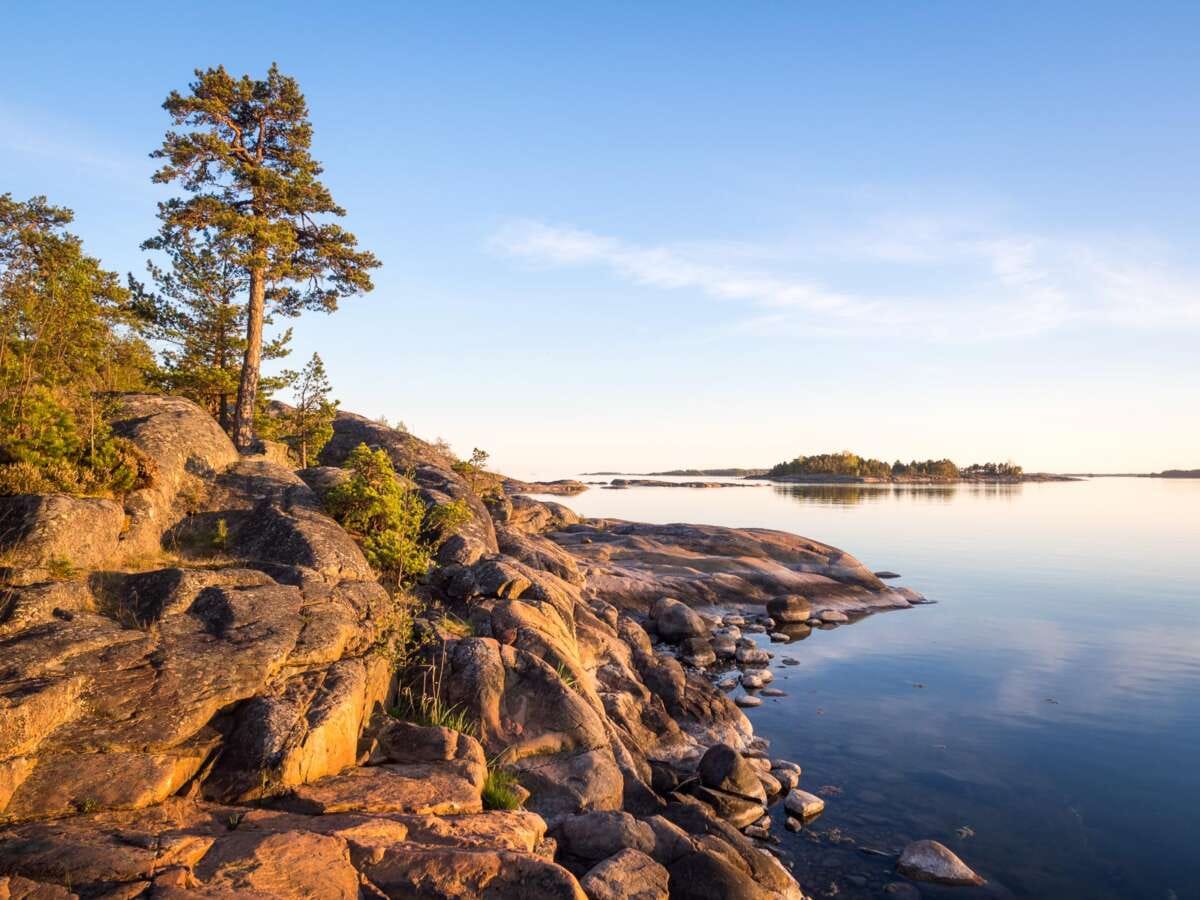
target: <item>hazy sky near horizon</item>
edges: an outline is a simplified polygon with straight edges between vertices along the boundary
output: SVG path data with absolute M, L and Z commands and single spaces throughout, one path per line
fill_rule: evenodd
M 1035 470 L 1131 471 L 1200 466 L 1200 196 L 1199 7 L 1186 3 L 866 4 L 723 3 L 255 4 L 215 2 L 178 8 L 150 3 L 10 5 L 0 66 L 0 191 L 44 195 L 77 211 L 74 229 L 111 270 L 145 272 L 139 243 L 155 231 L 155 203 L 168 193 L 148 180 L 168 118 L 160 105 L 171 88 L 185 89 L 198 65 L 262 75 L 272 60 L 298 79 L 311 104 L 315 153 L 351 230 L 384 261 L 373 293 L 295 322 L 294 362 L 320 351 L 345 409 L 403 420 L 416 435 L 489 449 L 498 469 L 546 478 L 585 470 L 767 465 L 798 454 L 844 449 L 890 458 L 1014 459 Z

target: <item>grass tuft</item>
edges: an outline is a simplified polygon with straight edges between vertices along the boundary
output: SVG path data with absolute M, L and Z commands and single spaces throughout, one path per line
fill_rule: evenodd
M 520 796 L 515 788 L 519 784 L 516 776 L 512 771 L 495 766 L 489 765 L 487 776 L 482 792 L 482 799 L 485 810 L 514 810 L 520 807 L 521 800 Z
M 478 737 L 478 725 L 460 704 L 447 704 L 438 694 L 418 694 L 407 688 L 401 692 L 399 704 L 390 711 L 393 716 L 419 725 L 444 727 L 474 737 Z

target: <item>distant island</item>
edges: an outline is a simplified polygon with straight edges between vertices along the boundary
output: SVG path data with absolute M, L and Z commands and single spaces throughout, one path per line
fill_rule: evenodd
M 1174 469 L 1152 474 L 1147 477 L 1160 478 L 1191 479 L 1200 479 L 1200 469 L 1191 469 L 1187 470 L 1179 469 Z
M 962 482 L 1020 483 L 1030 481 L 1077 481 L 1071 476 L 1042 473 L 1026 473 L 1021 466 L 1011 462 L 986 462 L 960 467 L 948 459 L 903 462 L 899 460 L 889 463 L 881 460 L 861 457 L 849 451 L 798 457 L 778 464 L 759 477 L 780 482 L 857 483 L 943 483 Z

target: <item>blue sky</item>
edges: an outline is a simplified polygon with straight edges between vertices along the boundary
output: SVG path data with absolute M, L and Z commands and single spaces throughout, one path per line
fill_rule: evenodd
M 1200 465 L 1200 264 L 1197 198 L 1200 194 L 1199 11 L 1195 4 L 1017 3 L 802 4 L 573 4 L 253 4 L 64 4 L 6 9 L 7 53 L 0 57 L 0 191 L 44 195 L 77 211 L 76 230 L 110 269 L 139 272 L 162 188 L 150 184 L 151 152 L 168 124 L 160 102 L 202 65 L 261 75 L 273 59 L 299 80 L 311 103 L 316 153 L 351 228 L 383 261 L 374 293 L 296 322 L 295 354 L 322 353 L 344 408 L 405 421 L 416 434 L 489 449 L 499 468 L 545 477 L 588 469 L 769 464 L 802 453 L 848 448 L 879 457 L 1013 458 L 1034 469 L 1121 471 Z

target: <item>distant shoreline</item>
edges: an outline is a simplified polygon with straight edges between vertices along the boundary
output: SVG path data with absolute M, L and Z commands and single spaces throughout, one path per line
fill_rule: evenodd
M 583 476 L 593 476 L 664 477 L 695 477 L 699 476 L 714 477 L 755 477 L 766 474 L 769 470 L 765 468 L 748 468 L 726 467 L 728 468 L 690 469 L 679 469 L 641 473 L 633 472 L 602 471 L 580 473 Z

